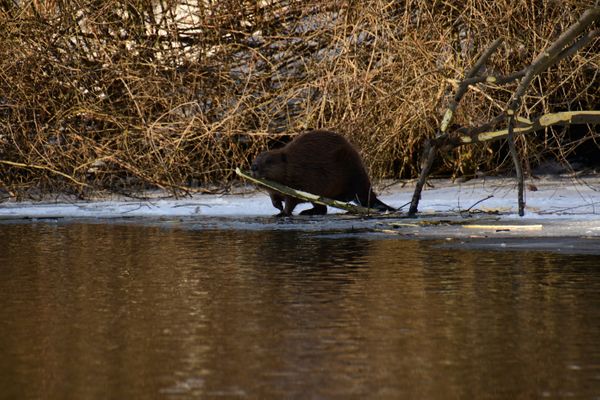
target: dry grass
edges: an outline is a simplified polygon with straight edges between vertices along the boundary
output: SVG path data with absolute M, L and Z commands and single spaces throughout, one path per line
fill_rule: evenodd
M 499 36 L 506 40 L 488 67 L 502 75 L 520 69 L 580 15 L 591 2 L 571 0 L 557 1 L 433 2 L 422 0 L 390 1 L 262 1 L 222 0 L 217 2 L 149 0 L 92 2 L 76 0 L 68 2 L 22 2 L 19 7 L 8 1 L 0 4 L 0 133 L 0 187 L 17 197 L 34 190 L 44 192 L 68 191 L 84 195 L 96 190 L 129 191 L 159 186 L 175 193 L 212 184 L 222 186 L 234 179 L 233 168 L 246 165 L 260 151 L 277 142 L 281 136 L 320 126 L 337 130 L 348 136 L 361 150 L 373 177 L 415 177 L 423 140 L 434 134 L 452 90 L 452 80 L 461 77 L 483 49 Z M 521 111 L 524 116 L 554 111 L 598 108 L 599 41 L 556 66 L 532 85 Z M 435 167 L 438 173 L 457 174 L 506 166 L 501 144 L 460 148 Z M 506 89 L 483 85 L 471 89 L 461 104 L 456 123 L 463 125 L 480 124 L 496 113 L 511 95 Z M 550 151 L 563 157 L 573 148 L 563 131 L 551 130 L 519 140 L 523 154 L 532 161 Z M 586 129 L 582 138 L 592 140 L 594 132 Z

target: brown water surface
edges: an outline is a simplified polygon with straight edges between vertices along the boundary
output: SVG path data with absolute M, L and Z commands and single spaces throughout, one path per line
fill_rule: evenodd
M 0 224 L 0 399 L 248 398 L 253 399 L 463 399 L 600 398 L 600 264 L 598 255 L 559 254 L 545 251 L 498 251 L 448 248 L 435 241 L 376 239 L 362 235 L 325 236 L 317 233 L 286 231 L 193 230 L 135 225 L 74 223 L 66 224 Z

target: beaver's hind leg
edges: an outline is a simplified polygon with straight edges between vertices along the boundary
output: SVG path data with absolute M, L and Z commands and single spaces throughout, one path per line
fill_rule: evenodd
M 271 201 L 273 206 L 278 209 L 278 210 L 283 211 L 283 200 L 284 200 L 283 196 L 280 195 L 276 193 L 271 193 L 270 196 Z
M 311 203 L 313 204 L 313 208 L 305 210 L 299 213 L 301 214 L 299 215 L 325 215 L 327 212 L 327 206 L 321 204 Z
M 299 204 L 301 201 L 297 199 L 290 196 L 285 196 L 283 197 L 285 204 L 281 213 L 280 213 L 275 216 L 280 217 L 291 216 L 293 211 L 297 204 Z

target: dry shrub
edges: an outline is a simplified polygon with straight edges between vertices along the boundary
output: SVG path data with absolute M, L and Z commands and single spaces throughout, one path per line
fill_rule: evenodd
M 452 79 L 460 78 L 480 52 L 498 36 L 506 40 L 487 69 L 502 75 L 522 68 L 577 18 L 591 2 L 570 0 L 559 1 L 433 2 L 422 0 L 390 1 L 267 1 L 220 0 L 215 2 L 150 0 L 97 2 L 76 0 L 68 2 L 0 2 L 0 143 L 0 185 L 16 196 L 34 188 L 44 191 L 73 191 L 84 194 L 91 190 L 128 191 L 157 186 L 176 192 L 188 188 L 230 182 L 234 166 L 246 166 L 259 151 L 305 129 L 321 127 L 338 130 L 348 136 L 361 150 L 373 177 L 414 177 L 424 139 L 434 134 L 452 91 Z M 521 111 L 525 117 L 550 111 L 592 109 L 598 105 L 598 41 L 552 69 L 532 85 Z M 456 122 L 461 125 L 481 124 L 501 109 L 515 87 L 501 88 L 482 85 L 472 89 L 463 100 Z M 477 169 L 492 170 L 503 163 L 501 145 L 462 147 L 436 167 L 438 173 L 468 173 Z M 563 131 L 551 130 L 519 140 L 527 159 L 541 158 L 546 150 L 569 152 Z M 593 138 L 594 133 L 587 129 L 582 140 Z

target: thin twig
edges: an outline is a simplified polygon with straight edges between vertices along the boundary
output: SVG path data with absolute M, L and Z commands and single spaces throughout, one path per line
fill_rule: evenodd
M 462 212 L 466 213 L 470 212 L 471 209 L 477 205 L 489 199 L 495 197 L 492 195 L 488 195 L 488 196 L 484 198 L 479 200 L 472 205 Z
M 79 186 L 85 187 L 89 187 L 89 185 L 83 182 L 79 181 L 73 177 L 60 171 L 50 168 L 46 166 L 27 164 L 9 161 L 7 160 L 0 160 L 0 163 L 16 167 L 25 168 L 29 168 L 41 170 L 45 170 L 50 172 L 61 176 L 71 181 Z

